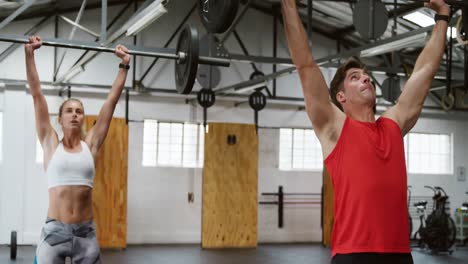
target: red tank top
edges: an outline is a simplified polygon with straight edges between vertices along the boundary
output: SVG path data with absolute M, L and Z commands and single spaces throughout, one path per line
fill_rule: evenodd
M 407 207 L 407 179 L 403 139 L 398 125 L 393 120 L 381 117 L 375 123 L 361 122 L 352 119 L 346 118 L 341 134 L 335 147 L 329 156 L 325 160 L 325 165 L 332 179 L 334 190 L 334 221 L 331 244 L 332 255 L 365 252 L 392 253 L 410 253 L 408 212 Z

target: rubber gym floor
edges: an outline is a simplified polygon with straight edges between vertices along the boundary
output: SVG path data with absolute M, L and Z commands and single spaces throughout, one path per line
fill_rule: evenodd
M 102 255 L 103 263 L 108 264 L 200 264 L 317 264 L 330 264 L 330 251 L 318 244 L 261 244 L 255 249 L 240 249 L 206 250 L 201 249 L 199 245 L 170 245 L 130 246 L 124 250 L 103 250 Z M 451 255 L 447 254 L 432 255 L 419 249 L 413 249 L 412 253 L 415 264 L 464 264 L 468 263 L 468 247 L 459 247 Z M 19 247 L 17 260 L 13 261 L 9 260 L 9 248 L 6 246 L 0 246 L 0 264 L 32 264 L 35 246 L 23 246 Z

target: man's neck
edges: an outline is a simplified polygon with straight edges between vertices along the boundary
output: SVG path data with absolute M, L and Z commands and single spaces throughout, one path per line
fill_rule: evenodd
M 375 116 L 374 111 L 372 107 L 364 107 L 360 106 L 359 108 L 349 109 L 345 110 L 346 115 L 352 119 L 355 120 L 362 122 L 367 122 L 374 123 L 375 121 Z

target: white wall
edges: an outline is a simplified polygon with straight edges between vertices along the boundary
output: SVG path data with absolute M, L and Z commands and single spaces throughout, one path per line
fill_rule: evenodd
M 201 169 L 151 168 L 141 166 L 143 127 L 142 122 L 132 122 L 129 126 L 128 203 L 128 243 L 199 243 L 201 236 Z M 47 210 L 47 185 L 41 165 L 35 163 L 35 134 L 33 109 L 30 96 L 23 88 L 8 86 L 4 91 L 0 91 L 0 105 L 4 115 L 4 129 L 3 162 L 0 166 L 0 244 L 8 241 L 10 229 L 19 230 L 19 243 L 30 244 L 36 242 Z M 278 170 L 278 151 L 279 131 L 275 129 L 259 129 L 259 193 L 276 191 L 279 184 L 283 185 L 286 192 L 320 192 L 322 181 L 321 172 L 286 172 Z M 260 205 L 259 210 L 259 242 L 321 241 L 320 210 L 318 206 L 310 206 L 285 209 L 285 228 L 278 230 L 276 207 Z M 143 95 L 131 97 L 129 119 L 138 120 L 149 118 L 170 121 L 202 121 L 202 112 L 200 108 L 191 104 L 186 104 L 184 99 L 150 97 Z M 251 54 L 268 56 L 272 54 L 271 18 L 254 10 L 249 10 L 237 29 Z M 465 135 L 468 125 L 463 116 L 458 115 L 448 120 L 437 118 L 422 118 L 413 131 L 454 133 L 454 167 L 468 165 L 466 149 L 468 145 Z M 156 22 L 139 37 L 139 45 L 161 47 L 191 6 L 184 1 L 171 1 L 170 13 Z M 84 68 L 86 72 L 74 78 L 73 82 L 100 85 L 111 85 L 117 71 L 118 60 L 111 54 L 101 54 Z M 260 126 L 277 127 L 311 127 L 305 112 L 291 107 L 269 106 L 259 114 Z M 468 198 L 463 194 L 468 188 L 466 182 L 458 183 L 454 175 L 409 175 L 409 184 L 415 186 L 415 194 L 427 195 L 420 186 L 425 184 L 442 185 L 451 195 L 452 204 L 457 205 Z M 236 108 L 232 102 L 218 102 L 208 112 L 209 121 L 218 122 L 253 123 L 253 113 L 244 103 Z M 145 85 L 155 88 L 174 89 L 173 62 L 161 60 L 146 79 Z M 0 79 L 25 79 L 24 54 L 20 47 L 11 56 L 1 63 L 4 67 L 0 74 Z M 249 64 L 234 63 L 231 68 L 223 68 L 221 87 L 247 79 L 252 71 Z M 51 81 L 53 70 L 53 48 L 43 47 L 36 55 L 41 80 Z M 278 96 L 301 96 L 301 91 L 296 74 L 278 80 Z M 96 115 L 106 95 L 100 94 L 73 92 L 73 96 L 83 99 L 86 113 Z M 333 42 L 317 35 L 317 41 L 314 45 L 314 54 L 320 58 L 335 52 L 327 48 L 336 46 Z M 99 10 L 85 12 L 82 22 L 98 33 L 100 26 Z M 25 32 L 37 19 L 12 24 L 1 30 L 0 33 L 12 33 Z M 55 95 L 47 95 L 50 113 L 56 113 L 62 99 Z M 67 69 L 82 52 L 69 50 L 62 70 Z M 141 75 L 152 60 L 138 58 L 137 63 L 137 76 Z M 242 53 L 234 38 L 229 38 L 226 45 L 230 52 Z M 116 108 L 115 117 L 124 117 L 125 107 L 122 99 Z M 38 33 L 51 38 L 54 26 L 49 25 Z M 69 26 L 61 23 L 59 37 L 68 37 Z M 279 56 L 287 56 L 285 41 L 281 39 L 279 47 Z M 196 201 L 192 204 L 187 202 L 187 192 L 194 192 Z M 195 13 L 188 22 L 202 28 Z M 77 37 L 82 40 L 92 40 L 89 36 L 78 32 Z M 271 72 L 271 65 L 259 65 L 265 73 Z M 324 70 L 325 77 L 328 81 L 334 70 Z M 109 17 L 118 11 L 120 7 L 111 7 Z M 131 70 L 126 84 L 131 85 Z M 131 43 L 132 39 L 122 39 L 123 43 Z M 0 42 L 0 51 L 8 45 Z M 73 19 L 76 14 L 66 14 Z
M 468 139 L 466 138 L 468 125 L 467 120 L 433 120 L 425 118 L 421 118 L 415 127 L 411 132 L 434 133 L 445 133 L 452 134 L 453 146 L 453 174 L 445 175 L 412 174 L 408 175 L 408 184 L 413 186 L 413 192 L 415 195 L 428 196 L 432 196 L 431 190 L 424 189 L 424 185 L 435 186 L 440 186 L 444 188 L 450 197 L 450 206 L 453 214 L 454 208 L 461 206 L 462 203 L 468 201 L 468 195 L 464 195 L 468 190 L 468 181 L 461 182 L 457 181 L 456 168 L 461 166 L 467 168 L 468 166 Z
M 129 157 L 129 217 L 128 237 L 130 242 L 199 242 L 201 226 L 201 169 L 147 168 L 141 167 L 141 162 L 143 123 L 132 123 L 130 127 L 130 133 L 135 136 L 130 137 L 129 148 L 131 153 Z M 259 193 L 266 192 L 275 192 L 279 185 L 283 185 L 286 192 L 320 192 L 321 184 L 321 173 L 309 173 L 305 172 L 285 173 L 278 170 L 278 152 L 279 131 L 270 129 L 260 129 L 259 134 L 260 147 L 259 172 Z M 259 241 L 263 242 L 282 241 L 319 241 L 321 236 L 319 227 L 320 221 L 318 208 L 285 209 L 285 227 L 282 231 L 277 229 L 277 211 L 275 206 L 259 206 Z M 202 112 L 200 108 L 196 107 L 196 114 L 190 113 L 193 107 L 182 103 L 164 102 L 159 100 L 156 102 L 134 102 L 132 108 L 138 108 L 141 112 L 153 114 L 139 115 L 132 111 L 131 115 L 132 119 L 151 118 L 165 120 L 188 121 L 202 121 Z M 260 112 L 261 125 L 278 126 L 282 125 L 301 127 L 308 126 L 308 121 L 304 112 L 270 109 Z M 219 122 L 252 123 L 253 119 L 253 112 L 245 107 L 235 107 L 231 104 L 226 106 L 213 106 L 208 113 L 210 121 Z M 143 211 L 141 200 L 151 199 L 151 209 L 144 214 L 150 217 L 137 217 L 133 219 L 131 215 L 137 215 Z M 187 203 L 187 192 L 195 192 L 195 201 L 193 205 Z M 132 177 L 141 178 L 144 184 L 136 180 L 132 182 Z M 140 228 L 140 226 L 150 227 L 149 232 Z M 174 232 L 173 225 L 178 225 L 178 232 Z M 143 199 L 142 194 L 144 189 L 148 190 Z M 178 115 L 185 113 L 185 117 Z M 155 201 L 161 202 L 159 206 Z M 173 221 L 180 218 L 179 222 Z

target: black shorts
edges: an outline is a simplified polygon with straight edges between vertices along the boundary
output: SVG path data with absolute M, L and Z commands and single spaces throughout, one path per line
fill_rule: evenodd
M 403 254 L 397 253 L 352 253 L 350 254 L 339 254 L 335 255 L 332 259 L 332 264 L 413 264 L 412 254 L 408 253 L 401 253 Z

